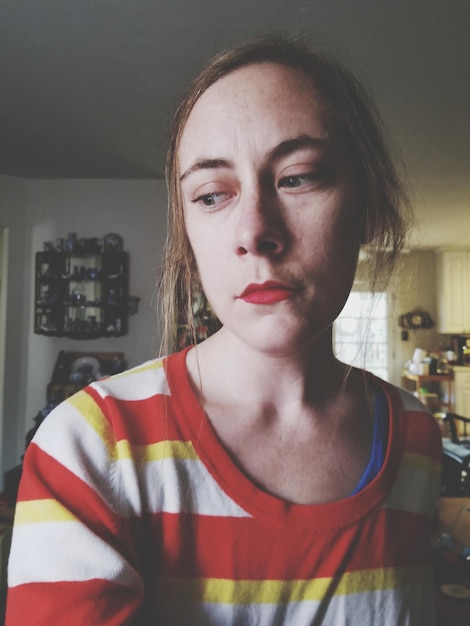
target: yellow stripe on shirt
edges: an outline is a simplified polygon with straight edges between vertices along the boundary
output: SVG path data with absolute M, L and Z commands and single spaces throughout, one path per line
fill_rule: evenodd
M 116 444 L 117 459 L 120 460 L 131 458 L 141 463 L 160 461 L 165 459 L 186 460 L 195 460 L 199 458 L 197 455 L 191 442 L 172 440 L 162 441 L 147 445 L 132 445 L 126 440 L 121 440 Z
M 440 479 L 441 468 L 441 464 L 429 457 L 418 453 L 404 452 L 402 459 L 402 466 L 408 469 L 412 469 L 425 472 L 436 478 Z
M 177 579 L 163 578 L 161 592 L 165 598 L 174 601 L 185 601 L 241 605 L 254 604 L 275 604 L 306 601 L 321 601 L 328 593 L 329 588 L 332 588 L 333 595 L 340 596 L 392 589 L 406 585 L 409 580 L 415 585 L 428 579 L 429 573 L 428 568 L 379 568 L 343 574 L 338 583 L 332 578 L 327 577 L 308 580 L 292 580 L 288 581 L 276 580 L 234 580 L 210 578 L 206 579 Z
M 20 501 L 16 504 L 15 516 L 15 525 L 32 523 L 53 522 L 76 521 L 77 519 L 71 512 L 62 505 L 53 499 L 40 499 L 42 500 Z
M 67 403 L 73 406 L 93 429 L 98 435 L 106 447 L 109 455 L 111 459 L 116 460 L 117 456 L 117 452 L 115 442 L 113 438 L 109 424 L 100 408 L 95 401 L 89 394 L 82 390 L 67 399 Z
M 191 442 L 169 440 L 146 445 L 133 445 L 127 440 L 114 441 L 110 433 L 109 425 L 101 410 L 92 397 L 82 391 L 67 399 L 69 403 L 76 408 L 105 444 L 110 458 L 115 461 L 132 458 L 140 462 L 151 462 L 171 458 L 181 460 L 198 458 Z

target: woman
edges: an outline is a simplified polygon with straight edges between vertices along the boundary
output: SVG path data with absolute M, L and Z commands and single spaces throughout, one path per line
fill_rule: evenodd
M 176 115 L 168 153 L 170 228 L 162 283 L 168 352 L 179 344 L 178 327 L 194 328 L 192 305 L 204 292 L 222 328 L 202 343 L 85 389 L 50 415 L 27 451 L 13 543 L 7 624 L 51 624 L 57 617 L 65 624 L 347 624 L 433 624 L 430 524 L 439 483 L 440 435 L 431 418 L 413 398 L 370 375 L 340 363 L 333 355 L 331 329 L 350 292 L 361 246 L 375 252 L 379 268 L 388 270 L 404 239 L 404 197 L 370 102 L 351 74 L 323 56 L 283 39 L 268 38 L 236 47 L 213 60 L 194 81 Z

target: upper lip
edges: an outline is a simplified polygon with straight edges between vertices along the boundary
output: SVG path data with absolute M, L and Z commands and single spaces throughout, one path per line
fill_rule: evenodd
M 276 281 L 267 281 L 262 283 L 252 283 L 248 285 L 239 297 L 242 298 L 254 292 L 273 289 L 279 289 L 290 290 L 294 291 L 296 288 L 292 285 Z

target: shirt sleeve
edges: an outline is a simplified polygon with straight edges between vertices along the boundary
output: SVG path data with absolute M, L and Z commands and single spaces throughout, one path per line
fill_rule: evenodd
M 49 626 L 59 622 L 69 626 L 95 624 L 110 626 L 144 623 L 139 617 L 144 595 L 144 584 L 139 570 L 140 554 L 134 538 L 136 519 L 127 514 L 125 491 L 119 471 L 119 444 L 115 439 L 111 424 L 91 394 L 83 390 L 58 407 L 46 418 L 26 452 L 16 511 L 9 565 L 6 626 L 31 624 Z

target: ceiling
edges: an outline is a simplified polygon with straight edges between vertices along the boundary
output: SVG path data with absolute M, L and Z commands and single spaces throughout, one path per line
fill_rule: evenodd
M 74 0 L 0 0 L 0 174 L 29 179 L 64 178 L 147 179 L 163 176 L 166 137 L 171 114 L 190 77 L 210 55 L 227 45 L 257 33 L 276 31 L 308 34 L 313 41 L 341 55 L 370 86 L 379 103 L 398 154 L 405 163 L 417 216 L 413 247 L 470 246 L 470 0 Z

